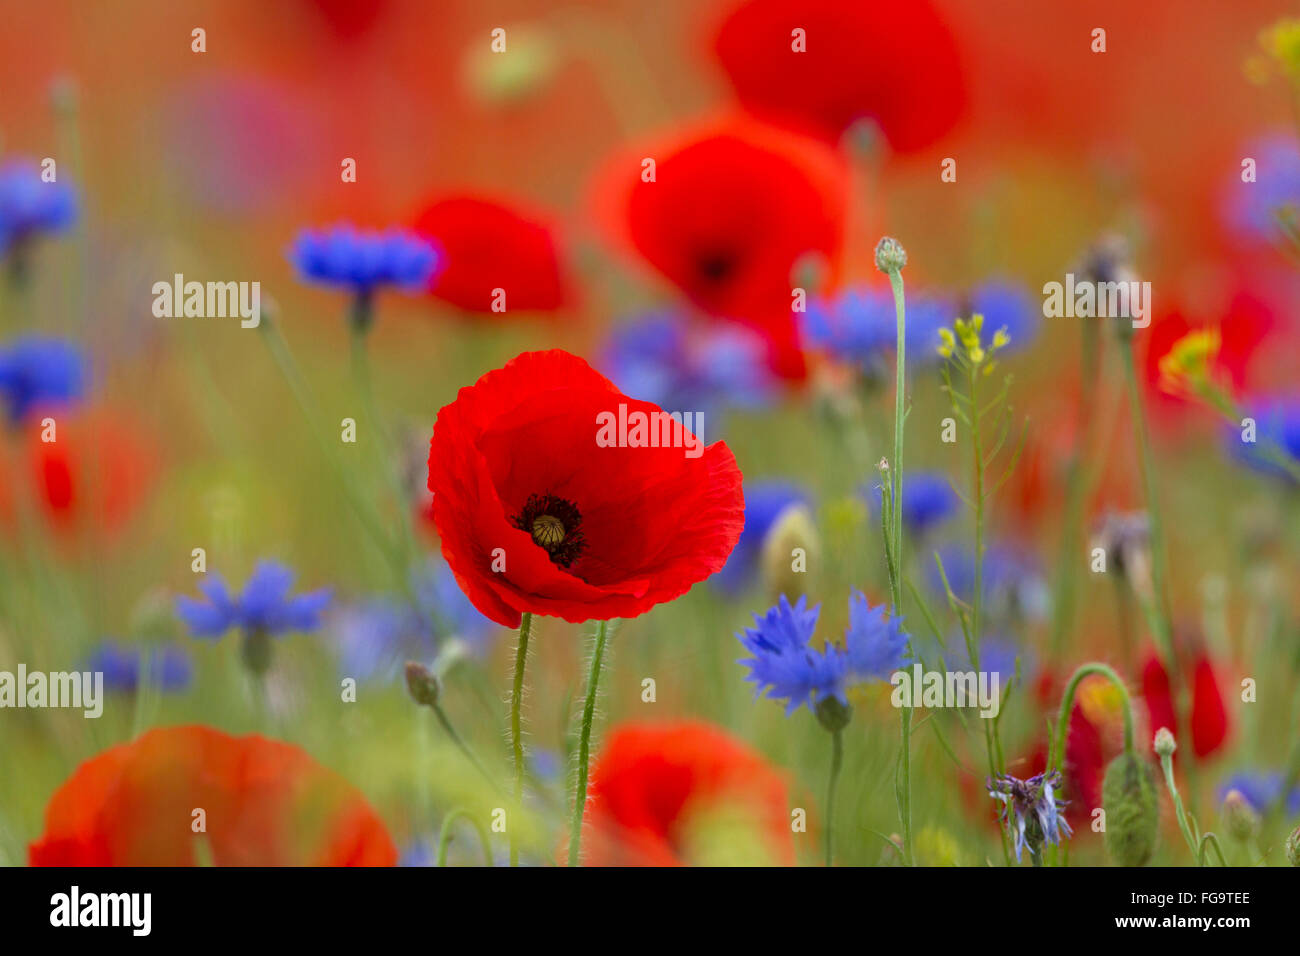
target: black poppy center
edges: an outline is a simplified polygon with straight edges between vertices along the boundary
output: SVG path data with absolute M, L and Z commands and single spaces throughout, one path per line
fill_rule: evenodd
M 702 255 L 698 258 L 697 267 L 702 277 L 710 283 L 719 283 L 728 279 L 736 271 L 736 261 L 734 256 L 727 253 L 715 252 Z
M 514 526 L 529 533 L 535 544 L 547 551 L 552 562 L 561 567 L 569 567 L 585 549 L 586 544 L 582 528 L 582 516 L 577 507 L 569 500 L 548 494 L 542 495 L 533 494 L 529 497 L 521 512 L 510 519 Z

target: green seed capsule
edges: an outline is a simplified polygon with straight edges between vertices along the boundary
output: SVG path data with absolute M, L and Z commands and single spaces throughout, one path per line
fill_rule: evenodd
M 1150 770 L 1136 755 L 1125 753 L 1115 758 L 1107 768 L 1103 783 L 1103 805 L 1106 816 L 1105 844 L 1112 861 L 1123 866 L 1140 866 L 1148 862 L 1154 850 L 1157 835 L 1158 815 L 1157 791 Z

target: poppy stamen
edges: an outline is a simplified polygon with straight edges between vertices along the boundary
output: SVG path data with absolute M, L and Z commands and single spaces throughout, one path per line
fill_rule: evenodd
M 521 512 L 510 519 L 514 526 L 529 533 L 535 544 L 547 551 L 552 561 L 561 567 L 569 567 L 579 556 L 585 548 L 586 543 L 581 528 L 582 520 L 581 513 L 571 501 L 550 494 L 540 495 L 530 495 Z

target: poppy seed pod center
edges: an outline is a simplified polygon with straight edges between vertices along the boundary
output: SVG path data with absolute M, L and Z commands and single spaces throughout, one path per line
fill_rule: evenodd
M 567 568 L 581 555 L 586 545 L 585 538 L 581 530 L 582 519 L 580 511 L 571 501 L 550 494 L 538 495 L 530 495 L 522 511 L 511 519 L 516 527 L 529 533 L 534 543 L 546 550 L 556 565 Z

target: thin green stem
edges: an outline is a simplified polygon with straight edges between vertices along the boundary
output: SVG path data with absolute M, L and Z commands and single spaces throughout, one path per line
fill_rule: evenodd
M 454 745 L 496 791 L 501 792 L 501 785 L 489 772 L 485 766 L 452 725 L 439 703 L 435 700 L 430 706 L 442 728 Z
M 517 815 L 522 810 L 524 772 L 523 747 L 521 731 L 521 708 L 526 660 L 532 622 L 532 613 L 524 612 L 521 617 L 518 646 L 516 653 L 511 704 L 511 727 L 514 767 L 514 795 Z M 510 826 L 510 866 L 518 866 L 518 848 L 515 826 Z
M 1089 662 L 1077 668 L 1066 686 L 1059 711 L 1056 732 L 1051 743 L 1048 764 L 1049 769 L 1058 765 L 1064 758 L 1064 747 L 1068 725 L 1078 687 L 1085 678 L 1092 675 L 1103 675 L 1120 691 L 1123 705 L 1125 751 L 1130 754 L 1135 753 L 1135 736 L 1131 697 L 1122 679 L 1110 666 L 1097 662 Z
M 1227 865 L 1222 850 L 1216 835 L 1212 832 L 1207 832 L 1201 836 L 1198 858 L 1201 866 L 1205 866 L 1208 858 L 1207 849 L 1212 847 L 1218 857 L 1220 866 L 1225 868 Z
M 892 572 L 890 576 L 892 613 L 896 618 L 903 613 L 901 582 L 903 573 L 902 530 L 902 497 L 903 493 L 902 464 L 904 437 L 906 389 L 905 352 L 905 294 L 901 271 L 894 269 L 888 273 L 896 311 L 896 365 L 893 452 L 889 473 L 890 522 L 886 532 L 886 556 Z M 910 782 L 911 760 L 910 753 L 912 708 L 904 707 L 900 709 L 900 757 L 896 769 L 895 789 L 902 829 L 904 863 L 910 866 L 914 859 Z
M 466 808 L 456 808 L 449 812 L 443 819 L 440 831 L 437 855 L 437 866 L 442 867 L 446 866 L 447 851 L 453 835 L 452 827 L 459 819 L 466 819 L 472 824 L 479 837 L 484 857 L 484 865 L 488 867 L 494 866 L 490 845 L 490 840 L 487 829 L 482 822 Z
M 828 784 L 826 804 L 825 843 L 825 865 L 830 868 L 833 864 L 833 840 L 835 796 L 842 765 L 843 755 L 842 729 L 838 729 L 832 732 L 832 756 Z
M 568 861 L 570 867 L 578 866 L 581 843 L 581 834 L 587 795 L 589 767 L 590 736 L 596 704 L 598 685 L 609 628 L 607 621 L 600 621 L 597 626 L 588 681 L 587 693 L 582 718 L 577 768 L 578 773 L 573 812 L 571 822 Z
M 1198 865 L 1204 865 L 1203 847 L 1198 842 L 1193 834 L 1191 825 L 1175 783 L 1171 755 L 1161 754 L 1160 760 L 1166 784 L 1175 808 L 1177 818 L 1181 831 L 1194 858 L 1198 861 Z M 1215 844 L 1216 850 L 1219 850 L 1216 837 Z M 1220 849 L 1220 859 L 1222 854 Z

